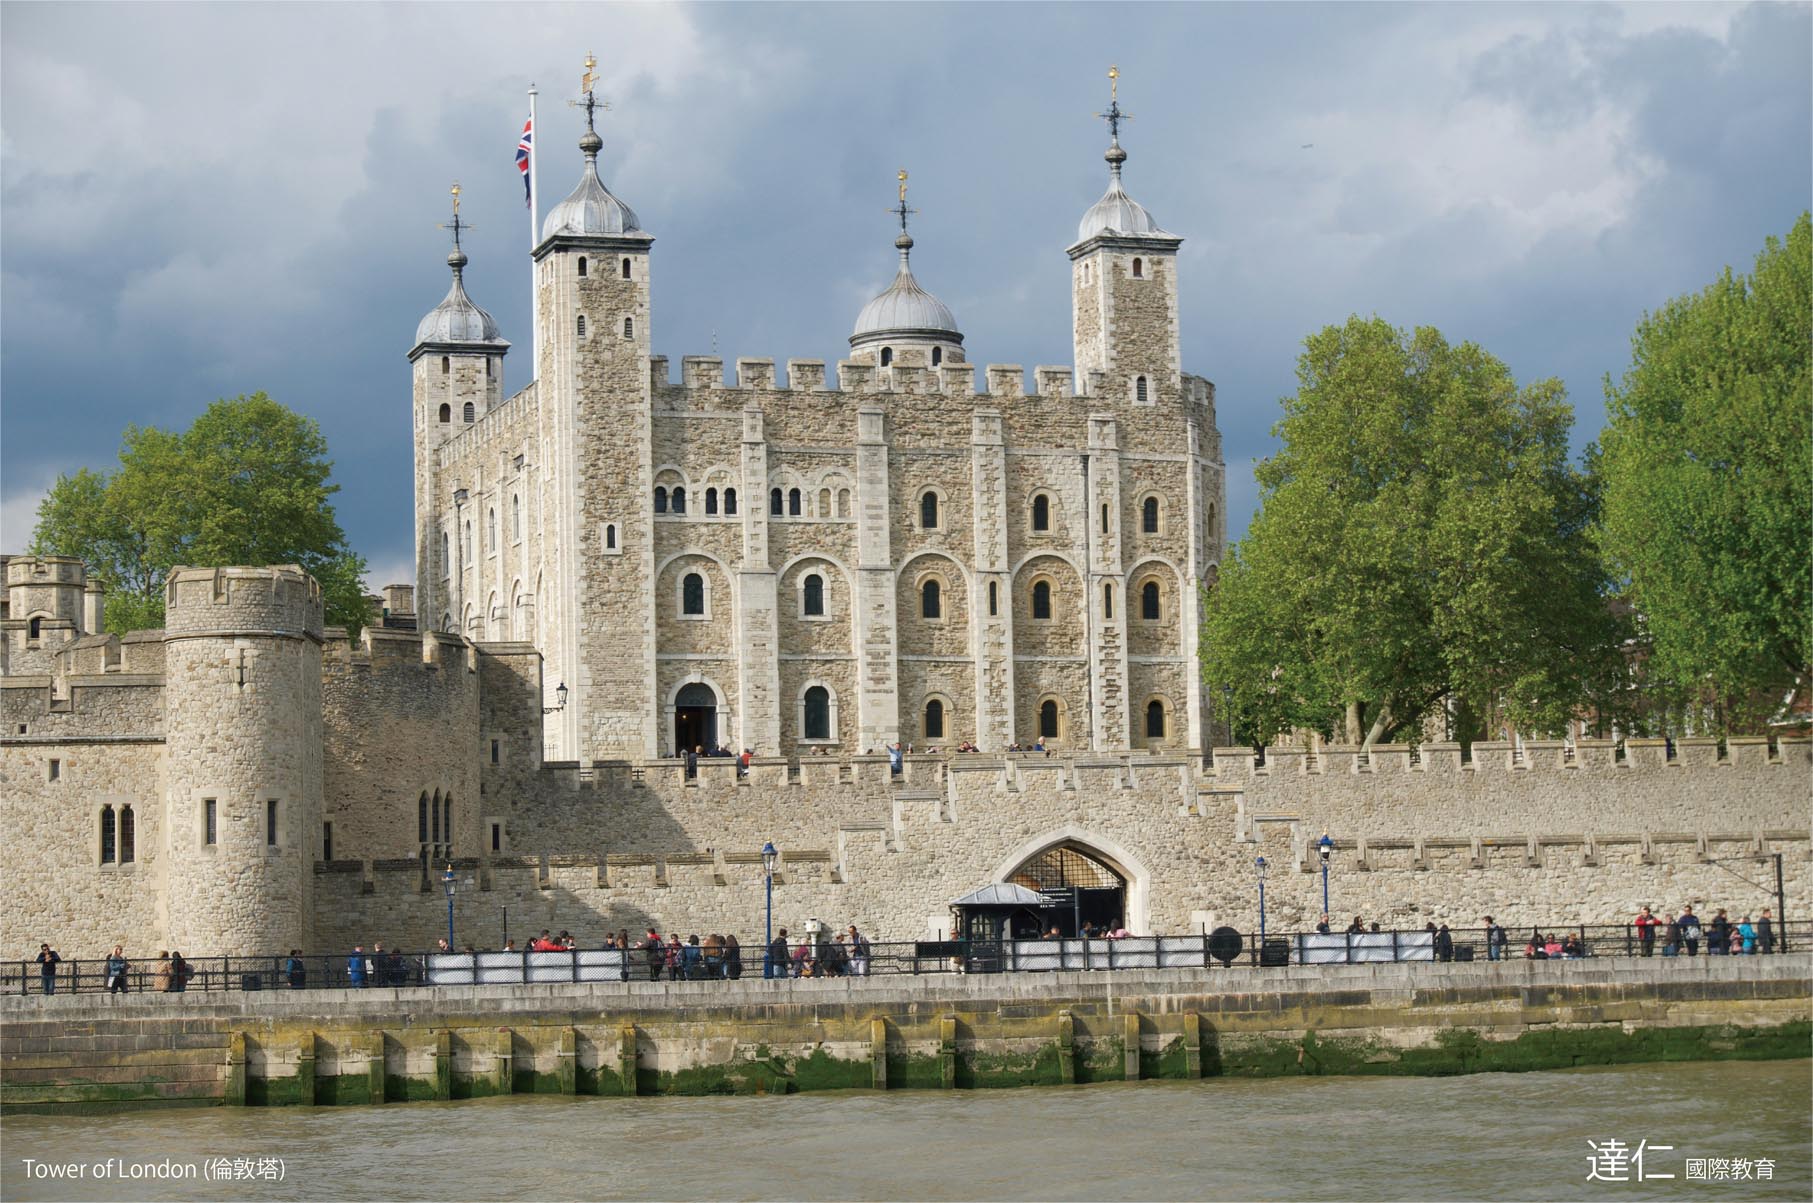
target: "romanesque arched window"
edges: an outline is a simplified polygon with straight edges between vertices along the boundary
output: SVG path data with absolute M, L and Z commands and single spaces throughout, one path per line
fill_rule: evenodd
M 661 514 L 668 512 L 668 492 L 665 486 L 657 486 L 654 491 L 654 513 Z
M 735 488 L 725 488 L 723 496 L 723 513 L 728 516 L 734 516 L 738 513 L 737 506 L 737 494 Z
M 881 352 L 880 365 L 885 367 L 891 365 L 893 361 L 893 353 L 892 348 L 884 347 Z
M 1108 621 L 1113 619 L 1113 585 L 1105 583 L 1103 587 L 1103 618 Z
M 512 509 L 512 536 L 514 540 L 521 540 L 522 534 L 520 495 L 513 494 L 511 503 Z
M 682 584 L 682 614 L 689 616 L 703 616 L 706 612 L 706 599 L 704 578 L 699 572 L 685 574 Z
M 1039 721 L 1039 734 L 1041 738 L 1056 739 L 1059 734 L 1059 711 L 1057 702 L 1051 699 L 1047 699 L 1040 703 L 1038 715 Z
M 939 499 L 936 492 L 928 490 L 920 498 L 920 512 L 921 525 L 924 530 L 934 530 L 938 528 L 939 522 Z
M 583 338 L 586 336 L 586 319 L 584 315 L 579 315 L 577 318 L 576 328 L 578 337 Z
M 671 507 L 673 514 L 686 514 L 686 489 L 682 486 L 675 486 L 671 493 Z
M 820 488 L 818 496 L 818 505 L 817 516 L 821 518 L 831 517 L 832 511 L 832 492 L 827 488 Z
M 1143 278 L 1143 260 L 1137 257 L 1132 260 L 1132 278 Z
M 1149 404 L 1148 382 L 1146 376 L 1142 375 L 1136 378 L 1135 387 L 1135 399 L 1138 404 Z
M 450 424 L 452 414 L 451 405 L 447 403 L 443 403 L 439 406 L 438 415 L 439 421 L 444 424 Z
M 811 740 L 831 740 L 831 698 L 828 688 L 814 685 L 808 688 L 803 695 L 803 716 L 802 727 L 804 738 Z
M 934 698 L 926 701 L 924 718 L 923 735 L 926 739 L 944 739 L 944 707 L 941 700 Z
M 1158 621 L 1161 617 L 1161 597 L 1160 588 L 1157 582 L 1149 580 L 1141 588 L 1141 618 L 1148 621 Z
M 935 367 L 941 365 L 942 361 L 942 348 L 934 347 L 932 351 L 931 364 Z
M 1155 534 L 1159 532 L 1160 510 L 1159 498 L 1150 496 L 1142 501 L 1142 533 Z
M 1164 703 L 1160 700 L 1154 699 L 1148 703 L 1146 714 L 1146 735 L 1148 739 L 1164 739 L 1166 732 L 1166 719 Z
M 463 406 L 462 418 L 464 422 L 471 423 L 475 420 L 476 412 L 474 402 L 467 401 Z
M 577 276 L 585 279 L 588 275 L 588 262 L 586 257 L 580 256 L 577 260 Z
M 430 802 L 428 793 L 424 791 L 419 797 L 418 806 L 418 844 L 426 844 L 429 839 L 429 806 Z
M 717 515 L 719 511 L 719 494 L 717 488 L 713 487 L 707 489 L 705 496 L 705 515 Z
M 629 317 L 625 317 L 623 321 L 622 330 L 622 336 L 626 339 L 630 339 L 634 337 L 634 331 L 633 318 Z
M 488 544 L 487 550 L 495 553 L 498 547 L 498 528 L 495 507 L 488 510 L 487 533 Z
M 802 491 L 796 487 L 789 490 L 787 499 L 788 505 L 788 515 L 795 517 L 800 516 L 802 512 Z
M 118 825 L 118 837 L 119 863 L 124 864 L 135 862 L 135 848 L 136 826 L 133 808 L 129 803 L 120 807 Z
M 1048 495 L 1041 493 L 1034 496 L 1032 504 L 1032 529 L 1037 532 L 1044 532 L 1050 530 L 1050 499 Z
M 1049 620 L 1052 615 L 1052 593 L 1050 581 L 1040 580 L 1033 583 L 1031 594 L 1031 609 L 1033 618 L 1039 620 Z
M 925 580 L 921 587 L 921 612 L 923 618 L 932 619 L 941 618 L 941 586 L 937 578 Z
M 822 617 L 825 613 L 824 580 L 821 575 L 815 573 L 805 576 L 803 583 L 802 612 L 807 617 Z
M 771 489 L 770 502 L 770 512 L 772 516 L 783 516 L 783 491 L 778 487 Z
M 851 514 L 851 493 L 849 489 L 843 488 L 838 490 L 837 499 L 837 517 L 842 518 L 849 518 Z
M 607 524 L 605 528 L 605 550 L 613 551 L 618 549 L 618 533 L 616 524 Z
M 112 864 L 117 862 L 116 829 L 116 815 L 111 805 L 103 805 L 99 816 L 100 826 L 100 863 L 105 864 Z
M 621 260 L 621 278 L 628 279 L 632 278 L 632 270 L 631 261 L 628 257 Z

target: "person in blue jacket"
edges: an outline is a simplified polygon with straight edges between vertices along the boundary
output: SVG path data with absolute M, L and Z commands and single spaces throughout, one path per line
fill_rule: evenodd
M 347 965 L 351 985 L 356 988 L 361 988 L 367 985 L 367 975 L 366 971 L 367 961 L 362 945 L 355 945 L 353 953 L 349 955 Z

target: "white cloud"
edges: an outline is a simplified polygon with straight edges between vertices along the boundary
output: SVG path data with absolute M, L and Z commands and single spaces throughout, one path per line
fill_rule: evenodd
M 0 495 L 0 550 L 12 554 L 22 553 L 28 545 L 37 522 L 38 508 L 54 481 L 54 475 L 40 475 L 35 480 L 20 487 L 10 479 L 6 491 Z

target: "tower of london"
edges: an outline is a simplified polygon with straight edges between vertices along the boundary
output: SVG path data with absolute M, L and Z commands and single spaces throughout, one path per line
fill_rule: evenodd
M 79 561 L 55 556 L 0 556 L 0 813 L 10 852 L 0 883 L 0 944 L 23 951 L 54 937 L 67 958 L 174 948 L 191 956 L 343 951 L 359 941 L 424 948 L 447 930 L 435 873 L 455 875 L 460 940 L 495 948 L 514 929 L 566 928 L 588 945 L 621 928 L 754 933 L 769 880 L 782 921 L 858 922 L 877 940 L 913 940 L 952 931 L 952 901 L 991 882 L 1078 891 L 1056 923 L 1123 926 L 1136 935 L 1253 928 L 1254 863 L 1270 864 L 1273 924 L 1313 925 L 1319 837 L 1341 858 L 1345 905 L 1391 924 L 1620 920 L 1662 890 L 1715 896 L 1722 858 L 1784 851 L 1795 907 L 1808 900 L 1807 741 L 1746 738 L 1233 748 L 1197 661 L 1200 600 L 1224 552 L 1226 486 L 1212 384 L 1183 370 L 1177 235 L 1126 191 L 1118 102 L 1110 103 L 1106 190 L 1071 230 L 1050 230 L 1053 285 L 1062 250 L 1072 301 L 1072 364 L 976 366 L 958 317 L 922 283 L 901 172 L 893 280 L 855 315 L 844 361 L 684 358 L 678 370 L 651 351 L 656 237 L 603 179 L 589 93 L 575 189 L 547 212 L 532 258 L 537 330 L 531 383 L 507 389 L 505 334 L 466 291 L 456 209 L 450 287 L 408 343 L 417 581 L 385 589 L 383 616 L 356 634 L 324 625 L 320 586 L 297 566 L 177 566 L 166 580 L 164 629 L 105 634 L 105 591 Z

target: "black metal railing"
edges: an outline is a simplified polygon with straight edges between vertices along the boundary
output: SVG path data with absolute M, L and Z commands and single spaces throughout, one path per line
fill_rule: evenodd
M 1702 927 L 1693 940 L 1669 941 L 1667 928 L 1623 924 L 1550 926 L 1506 931 L 1503 945 L 1495 945 L 1481 928 L 1451 929 L 1446 935 L 1422 929 L 1368 931 L 1238 933 L 1231 930 L 1187 935 L 999 940 L 941 940 L 870 943 L 865 958 L 836 943 L 790 944 L 785 957 L 771 962 L 758 939 L 736 953 L 697 946 L 547 951 L 491 951 L 459 954 L 383 952 L 303 956 L 225 956 L 185 958 L 180 972 L 174 962 L 135 960 L 119 975 L 104 958 L 61 960 L 49 982 L 57 993 L 157 993 L 358 988 L 405 988 L 484 984 L 628 981 L 713 981 L 726 979 L 1168 969 L 1230 970 L 1274 966 L 1505 960 L 1764 955 L 1813 946 L 1813 922 L 1773 923 L 1768 948 L 1758 934 L 1734 951 L 1728 934 L 1719 948 L 1714 928 Z M 24 959 L 0 963 L 0 993 L 47 993 L 40 965 Z

